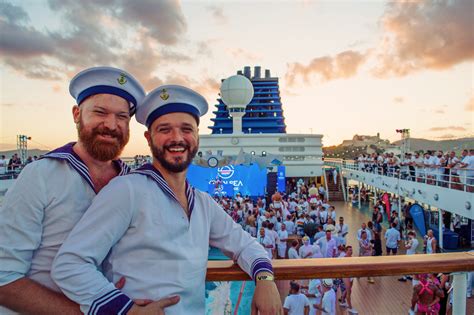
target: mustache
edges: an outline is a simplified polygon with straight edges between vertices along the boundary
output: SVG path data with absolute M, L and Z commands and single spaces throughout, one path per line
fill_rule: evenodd
M 185 149 L 185 150 L 189 150 L 190 146 L 190 145 L 184 142 L 172 142 L 172 143 L 162 146 L 165 148 L 163 149 L 168 149 L 172 148 L 181 147 Z
M 123 137 L 122 133 L 119 131 L 117 131 L 111 130 L 105 127 L 97 127 L 93 129 L 93 133 L 97 135 L 110 136 L 115 138 L 119 138 Z

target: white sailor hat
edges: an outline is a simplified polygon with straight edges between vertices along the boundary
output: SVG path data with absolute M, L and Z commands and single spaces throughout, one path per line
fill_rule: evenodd
M 149 127 L 158 118 L 163 115 L 176 112 L 181 112 L 188 113 L 195 117 L 199 125 L 199 118 L 208 112 L 208 104 L 205 98 L 197 92 L 185 87 L 177 85 L 165 85 L 159 87 L 152 91 L 144 98 L 142 103 L 138 106 L 136 118 L 138 122 Z
M 331 279 L 323 279 L 322 281 L 322 285 L 328 288 L 332 288 L 333 286 L 333 280 Z
M 142 101 L 145 96 L 145 91 L 139 82 L 131 75 L 123 70 L 111 67 L 104 67 L 95 67 L 89 68 L 80 72 L 71 80 L 69 88 L 70 94 L 75 98 L 78 105 L 79 105 L 88 97 L 97 94 L 112 94 L 126 99 L 130 104 L 130 112 L 133 116 L 135 112 L 138 104 Z

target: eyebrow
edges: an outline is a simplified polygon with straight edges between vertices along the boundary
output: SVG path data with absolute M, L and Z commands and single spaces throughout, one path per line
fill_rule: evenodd
M 108 110 L 102 106 L 97 104 L 94 104 L 93 110 L 94 109 L 100 109 L 107 112 L 110 112 L 110 110 Z M 129 111 L 119 111 L 118 114 L 129 114 Z

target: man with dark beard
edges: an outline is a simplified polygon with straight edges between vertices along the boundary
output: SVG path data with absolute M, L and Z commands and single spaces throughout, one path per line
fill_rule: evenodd
M 272 315 L 283 314 L 279 293 L 273 280 L 272 265 L 263 247 L 237 224 L 232 219 L 208 194 L 192 188 L 186 180 L 187 169 L 199 147 L 198 126 L 200 117 L 207 112 L 208 104 L 202 96 L 188 88 L 170 85 L 158 88 L 148 94 L 137 112 L 137 120 L 148 127 L 145 136 L 153 154 L 153 163 L 145 165 L 128 175 L 116 178 L 102 190 L 61 248 L 53 265 L 52 277 L 67 296 L 81 305 L 82 312 L 92 314 L 165 314 L 205 314 L 205 278 L 207 266 L 209 245 L 220 249 L 235 261 L 256 283 L 252 308 L 252 314 Z M 153 300 L 162 299 L 144 306 L 138 306 L 131 301 L 136 298 Z M 122 277 L 127 278 L 127 285 L 121 290 L 116 289 L 112 283 Z M 104 274 L 97 270 L 102 263 Z M 97 222 L 104 223 L 101 228 L 97 229 Z
M 0 306 L 0 314 L 9 314 L 15 312 L 26 314 L 80 314 L 79 306 L 65 297 L 50 277 L 50 273 L 52 262 L 59 248 L 99 191 L 114 177 L 128 173 L 129 169 L 122 161 L 116 160 L 129 139 L 129 122 L 137 105 L 145 95 L 144 90 L 134 77 L 122 70 L 108 67 L 97 67 L 82 71 L 73 78 L 70 84 L 70 92 L 77 104 L 72 109 L 73 116 L 78 132 L 78 141 L 70 143 L 47 154 L 41 159 L 27 165 L 6 195 L 0 211 Z

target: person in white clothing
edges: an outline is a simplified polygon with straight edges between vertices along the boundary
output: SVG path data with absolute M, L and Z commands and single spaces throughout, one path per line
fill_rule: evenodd
M 300 258 L 299 254 L 297 250 L 298 245 L 299 245 L 297 240 L 293 240 L 291 246 L 288 251 L 288 258 L 291 259 L 298 259 Z
M 299 249 L 299 254 L 300 258 L 312 258 L 313 252 L 313 247 L 310 243 L 310 240 L 308 236 L 304 236 L 302 239 L 303 244 Z
M 286 256 L 287 243 L 288 237 L 288 233 L 286 230 L 286 226 L 283 222 L 283 224 L 281 224 L 281 229 L 282 230 L 278 231 L 278 237 L 279 241 L 278 246 L 278 254 L 279 258 L 285 258 Z
M 346 245 L 346 237 L 348 233 L 348 225 L 344 223 L 344 218 L 341 216 L 339 219 L 339 223 L 340 224 L 336 225 L 336 230 L 338 238 L 338 243 L 341 244 Z
M 361 228 L 359 229 L 357 233 L 357 238 L 359 242 L 361 239 L 361 235 L 363 231 L 367 233 L 367 239 L 370 241 L 372 238 L 371 234 L 365 222 L 361 224 Z
M 257 238 L 258 243 L 261 244 L 267 253 L 269 259 L 272 259 L 273 253 L 272 254 L 274 243 L 273 245 L 273 240 L 268 230 L 263 227 L 259 229 L 259 234 Z
M 321 310 L 321 314 L 326 315 L 336 315 L 336 294 L 333 288 L 333 280 L 331 279 L 323 279 L 322 282 L 322 287 L 324 292 L 323 295 L 322 300 L 320 305 L 314 305 L 317 309 Z
M 300 293 L 300 285 L 295 282 L 290 282 L 290 291 L 289 295 L 285 299 L 283 307 L 285 315 L 308 315 L 309 311 L 309 306 L 310 306 L 308 298 L 304 294 Z
M 321 302 L 323 290 L 321 286 L 321 280 L 319 279 L 311 279 L 309 282 L 307 287 L 303 287 L 307 289 L 307 291 L 303 294 L 305 294 L 309 301 L 310 305 L 309 315 L 316 315 L 317 311 L 317 310 L 314 305 L 319 305 Z
M 207 267 L 209 246 L 218 247 L 240 266 L 256 283 L 253 306 L 260 314 L 282 314 L 283 312 L 277 288 L 274 282 L 271 262 L 263 247 L 225 212 L 210 195 L 193 188 L 186 180 L 187 170 L 198 150 L 198 124 L 200 117 L 207 112 L 208 104 L 204 97 L 192 90 L 182 86 L 166 85 L 155 89 L 147 95 L 137 112 L 137 120 L 148 128 L 144 134 L 153 155 L 153 164 L 145 164 L 128 175 L 115 178 L 96 197 L 90 207 L 62 245 L 53 263 L 52 278 L 66 295 L 81 306 L 81 311 L 90 314 L 114 314 L 118 313 L 143 314 L 202 314 L 205 310 L 205 279 Z M 120 291 L 111 283 L 122 277 L 126 277 L 126 284 Z M 152 300 L 151 304 L 139 305 L 133 301 L 138 298 Z M 165 305 L 159 299 L 165 299 Z M 98 221 L 102 226 L 97 228 Z M 102 265 L 104 275 L 100 270 Z
M 412 255 L 416 254 L 416 251 L 419 244 L 419 242 L 416 238 L 416 233 L 413 231 L 409 231 L 407 235 L 408 236 L 408 240 L 405 243 L 406 251 L 406 255 Z M 408 279 L 410 279 L 411 281 L 412 277 L 410 276 L 404 276 L 400 278 L 397 280 L 405 282 Z
M 76 102 L 72 109 L 73 119 L 78 131 L 78 141 L 69 143 L 48 153 L 41 159 L 28 164 L 22 171 L 12 187 L 8 191 L 0 208 L 0 305 L 0 314 L 22 313 L 35 314 L 80 314 L 79 306 L 64 296 L 51 278 L 50 272 L 55 255 L 69 233 L 85 212 L 98 192 L 115 176 L 127 174 L 130 170 L 126 164 L 117 159 L 129 139 L 129 126 L 130 118 L 145 95 L 145 91 L 134 77 L 123 70 L 109 67 L 94 67 L 82 71 L 71 80 L 69 90 Z M 100 223 L 94 228 L 101 228 Z

